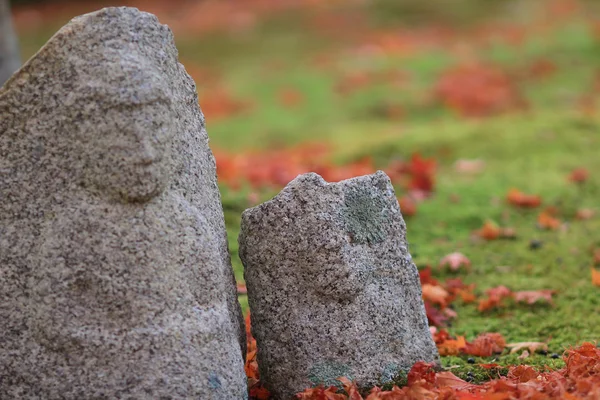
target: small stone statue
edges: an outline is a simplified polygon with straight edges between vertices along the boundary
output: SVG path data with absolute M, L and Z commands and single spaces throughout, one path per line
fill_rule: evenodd
M 287 399 L 308 387 L 321 384 L 326 386 L 339 384 L 338 378 L 343 376 L 356 381 L 361 388 L 388 383 L 401 372 L 407 372 L 416 361 L 438 362 L 438 353 L 428 328 L 418 273 L 409 253 L 406 240 L 406 227 L 389 178 L 382 171 L 377 173 L 336 183 L 326 183 L 319 175 L 312 173 L 299 176 L 271 200 L 244 212 L 239 240 L 241 258 L 243 262 L 252 318 L 252 330 L 257 342 L 261 380 L 277 399 Z

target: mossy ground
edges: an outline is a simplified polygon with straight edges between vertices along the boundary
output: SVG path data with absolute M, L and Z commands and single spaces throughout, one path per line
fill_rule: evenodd
M 465 335 L 468 341 L 483 332 L 500 332 L 509 342 L 542 341 L 549 343 L 549 355 L 534 355 L 523 360 L 508 354 L 468 362 L 466 357 L 445 357 L 442 364 L 461 377 L 480 382 L 507 370 L 484 370 L 476 364 L 494 362 L 504 365 L 523 363 L 557 369 L 563 362 L 550 356 L 580 342 L 600 340 L 600 288 L 593 286 L 590 278 L 591 248 L 600 245 L 600 218 L 577 222 L 572 218 L 578 208 L 597 208 L 600 195 L 600 118 L 580 110 L 576 99 L 589 94 L 600 65 L 600 42 L 581 13 L 550 33 L 528 36 L 520 46 L 499 42 L 477 51 L 478 58 L 518 71 L 542 57 L 556 65 L 556 72 L 543 79 L 520 82 L 520 87 L 531 108 L 500 117 L 471 120 L 460 118 L 428 97 L 439 74 L 459 60 L 455 54 L 438 50 L 418 52 L 412 55 L 362 56 L 345 50 L 346 41 L 319 36 L 306 26 L 305 14 L 291 13 L 262 21 L 251 34 L 177 38 L 182 60 L 215 70 L 234 96 L 253 102 L 249 111 L 213 122 L 208 115 L 208 129 L 213 147 L 232 152 L 294 144 L 306 141 L 328 141 L 335 149 L 335 159 L 339 164 L 369 155 L 383 168 L 393 158 L 408 158 L 414 152 L 437 159 L 438 169 L 434 197 L 420 204 L 416 215 L 407 219 L 409 245 L 418 267 L 433 266 L 436 279 L 459 277 L 468 283 L 476 283 L 479 295 L 492 286 L 504 285 L 514 290 L 556 289 L 555 304 L 514 305 L 481 314 L 475 304 L 454 304 L 458 316 L 448 329 L 452 334 Z M 476 6 L 482 2 L 464 1 L 459 8 L 426 7 L 430 2 L 397 2 L 379 0 L 366 10 L 372 24 L 418 24 L 422 21 L 442 19 L 467 25 L 503 16 L 496 8 Z M 545 232 L 536 227 L 537 210 L 518 210 L 506 204 L 503 198 L 511 187 L 543 196 L 544 205 L 557 205 L 562 212 L 563 229 Z M 332 90 L 343 74 L 361 70 L 390 71 L 400 68 L 411 76 L 402 87 L 374 83 L 345 97 Z M 249 187 L 236 190 L 221 186 L 233 264 L 238 280 L 243 280 L 243 270 L 236 252 L 241 212 L 251 204 L 248 199 Z M 485 242 L 472 240 L 472 233 L 490 219 L 516 230 L 516 239 Z M 441 257 L 459 250 L 472 260 L 472 270 L 453 273 L 434 270 Z M 57 24 L 38 31 L 20 31 L 23 54 L 27 58 L 50 36 Z M 453 166 L 456 160 L 477 158 L 486 162 L 482 173 L 472 176 L 458 173 Z M 304 101 L 295 108 L 285 108 L 278 100 L 277 91 L 290 86 L 302 94 Z M 590 180 L 581 186 L 567 182 L 568 173 L 578 166 L 590 170 Z M 401 120 L 390 119 L 380 108 L 392 102 L 403 108 Z M 315 68 L 314 58 L 325 53 L 334 58 L 334 67 Z M 260 202 L 274 196 L 275 190 L 258 191 Z M 530 249 L 530 240 L 541 240 L 541 248 Z M 201 95 L 209 86 L 197 81 Z M 247 299 L 240 297 L 243 307 L 247 310 Z M 398 3 L 410 8 L 396 9 Z

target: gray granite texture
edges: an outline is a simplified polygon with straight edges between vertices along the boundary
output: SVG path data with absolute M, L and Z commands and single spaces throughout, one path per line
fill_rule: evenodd
M 427 324 L 418 273 L 409 253 L 406 240 L 406 227 L 391 183 L 386 174 L 380 171 L 375 174 L 351 179 L 337 183 L 327 183 L 319 175 L 312 173 L 301 175 L 290 183 L 273 199 L 244 212 L 239 240 L 252 318 L 252 332 L 257 341 L 261 380 L 277 399 L 288 399 L 309 386 L 340 384 L 335 380 L 342 375 L 355 380 L 361 388 L 391 381 L 401 371 L 407 371 L 416 361 L 438 362 L 438 354 Z
M 0 0 L 0 86 L 20 67 L 20 59 L 16 36 L 13 29 L 11 18 L 10 5 L 8 0 Z
M 244 371 L 245 335 L 230 260 L 213 155 L 209 148 L 204 118 L 199 108 L 195 84 L 178 61 L 171 31 L 152 15 L 125 7 L 109 8 L 75 18 L 62 29 L 0 89 L 0 281 L 0 399 L 242 399 L 248 397 Z

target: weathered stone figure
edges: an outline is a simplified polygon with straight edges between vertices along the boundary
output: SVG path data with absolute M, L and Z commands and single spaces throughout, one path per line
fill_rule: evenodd
M 0 399 L 241 399 L 247 397 L 243 360 L 245 338 L 228 251 L 215 167 L 193 81 L 178 61 L 171 31 L 152 15 L 130 8 L 110 8 L 76 18 L 61 30 L 0 89 L 0 279 Z
M 406 371 L 417 361 L 438 361 L 438 354 L 428 329 L 417 269 L 411 259 L 405 238 L 406 228 L 389 178 L 382 172 L 329 185 L 315 173 L 300 175 L 272 200 L 244 212 L 239 240 L 250 304 L 253 333 L 257 341 L 261 379 L 278 399 L 287 399 L 311 385 L 340 383 L 335 379 L 342 375 L 355 380 L 363 387 L 388 382 L 401 371 Z
M 16 36 L 15 36 L 12 25 L 10 8 L 8 0 L 0 0 L 0 86 L 20 67 L 20 60 Z

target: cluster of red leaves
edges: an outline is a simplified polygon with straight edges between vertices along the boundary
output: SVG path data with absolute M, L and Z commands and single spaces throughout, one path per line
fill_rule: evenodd
M 238 188 L 244 183 L 249 183 L 253 188 L 278 187 L 285 185 L 300 174 L 312 171 L 318 173 L 327 181 L 334 182 L 353 177 L 373 173 L 376 169 L 371 159 L 367 157 L 345 165 L 335 165 L 330 160 L 331 150 L 327 145 L 320 143 L 308 143 L 294 147 L 268 151 L 231 154 L 219 151 L 215 151 L 219 180 L 233 188 Z M 435 161 L 431 159 L 426 159 L 415 153 L 409 161 L 394 161 L 385 169 L 392 181 L 405 187 L 412 195 L 411 201 L 425 197 L 433 190 L 435 181 Z M 408 216 L 416 211 L 416 205 L 405 198 L 403 204 Z
M 466 64 L 449 70 L 443 73 L 438 82 L 435 91 L 435 95 L 443 104 L 464 116 L 473 117 L 492 115 L 512 110 L 524 108 L 525 103 L 514 81 L 507 73 L 491 65 L 475 64 Z
M 211 90 L 203 91 L 200 96 L 199 103 L 206 118 L 212 121 L 232 116 L 248 110 L 251 106 L 250 102 L 236 99 L 231 95 L 229 91 L 224 88 L 212 88 Z
M 543 301 L 551 305 L 553 304 L 552 296 L 557 292 L 554 290 L 543 290 L 521 291 L 513 291 L 502 285 L 486 290 L 487 297 L 479 301 L 478 308 L 479 311 L 485 311 L 504 306 L 504 299 L 512 298 L 516 303 L 525 303 L 531 305 L 539 301 Z
M 464 336 L 452 337 L 447 331 L 443 330 L 433 332 L 433 337 L 439 352 L 441 356 L 464 354 L 482 357 L 488 357 L 494 354 L 502 352 L 506 346 L 506 342 L 502 335 L 498 333 L 485 333 L 480 335 L 471 342 L 467 342 Z
M 580 347 L 567 350 L 563 356 L 566 366 L 558 371 L 540 372 L 529 366 L 523 365 L 510 367 L 507 376 L 477 385 L 466 382 L 449 371 L 437 372 L 434 365 L 423 362 L 417 362 L 408 373 L 407 386 L 400 388 L 395 385 L 391 391 L 384 391 L 377 387 L 373 388 L 366 397 L 362 396 L 356 384 L 345 378 L 340 378 L 344 392 L 340 391 L 334 387 L 308 389 L 297 395 L 297 399 L 310 400 L 426 400 L 430 399 L 457 400 L 514 400 L 523 399 L 532 400 L 555 399 L 600 399 L 600 349 L 591 343 L 583 343 Z M 491 345 L 485 348 L 494 351 L 495 341 L 500 338 L 489 337 L 480 341 Z
M 250 313 L 248 313 L 245 319 L 245 323 L 247 343 L 247 350 L 245 367 L 245 371 L 248 381 L 248 386 L 250 398 L 257 400 L 268 400 L 270 397 L 269 391 L 262 386 L 259 380 L 259 373 L 257 359 L 257 350 L 256 341 L 251 333 L 251 324 Z
M 429 266 L 419 272 L 422 289 L 423 298 L 427 316 L 430 326 L 443 326 L 449 319 L 457 316 L 456 312 L 449 307 L 452 302 L 459 298 L 466 303 L 474 302 L 476 298 L 473 292 L 475 284 L 467 285 L 459 278 L 447 280 L 443 285 L 432 277 L 432 271 Z

